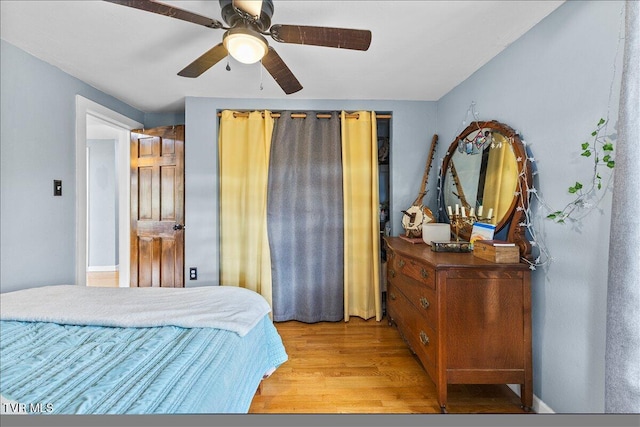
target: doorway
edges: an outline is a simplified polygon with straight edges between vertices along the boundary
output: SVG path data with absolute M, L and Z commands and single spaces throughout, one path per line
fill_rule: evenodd
M 120 266 L 119 251 L 119 224 L 120 220 L 118 215 L 119 199 L 118 177 L 121 166 L 117 161 L 121 129 L 88 113 L 87 118 L 87 146 L 86 150 L 87 168 L 87 286 L 112 287 L 118 287 Z
M 88 143 L 109 143 L 113 145 L 113 171 L 102 171 L 113 174 L 113 198 L 110 202 L 114 210 L 110 238 L 113 244 L 113 265 L 101 265 L 96 269 L 109 269 L 114 271 L 95 271 L 100 276 L 107 276 L 106 280 L 97 283 L 104 285 L 115 285 L 128 288 L 130 277 L 129 270 L 130 260 L 129 237 L 130 227 L 129 223 L 130 191 L 129 156 L 130 129 L 142 128 L 142 124 L 78 95 L 76 99 L 76 271 L 76 285 L 87 286 L 87 272 L 93 273 L 90 265 L 92 241 L 100 237 L 91 233 L 89 165 L 90 157 Z M 92 221 L 102 221 L 98 217 Z M 96 145 L 101 149 L 105 146 Z M 98 263 L 105 261 L 94 261 Z

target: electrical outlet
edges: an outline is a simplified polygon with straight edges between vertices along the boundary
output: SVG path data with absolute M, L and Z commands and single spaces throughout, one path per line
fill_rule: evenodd
M 197 280 L 197 268 L 195 267 L 191 267 L 189 270 L 189 276 L 190 280 Z

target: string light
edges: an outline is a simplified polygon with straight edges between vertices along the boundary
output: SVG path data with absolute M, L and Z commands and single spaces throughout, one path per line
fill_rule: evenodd
M 543 239 L 539 237 L 534 226 L 534 217 L 532 212 L 530 196 L 532 193 L 538 201 L 540 197 L 533 181 L 530 188 L 526 179 L 519 179 L 516 195 L 527 194 L 527 201 L 522 197 L 518 197 L 519 204 L 516 209 L 524 214 L 524 220 L 518 225 L 526 228 L 526 232 L 531 237 L 529 241 L 532 249 L 536 249 L 537 255 L 533 261 L 523 258 L 523 261 L 529 265 L 529 269 L 533 271 L 546 264 L 551 262 L 552 259 Z M 527 161 L 523 162 L 521 157 L 517 159 L 522 165 L 522 171 L 520 176 L 526 176 L 529 167 L 533 168 L 535 162 L 535 158 L 529 155 L 529 148 L 522 139 L 524 150 Z

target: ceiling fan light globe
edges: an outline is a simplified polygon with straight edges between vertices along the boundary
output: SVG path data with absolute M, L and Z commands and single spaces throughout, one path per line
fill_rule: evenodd
M 232 57 L 238 61 L 245 64 L 252 64 L 261 60 L 266 54 L 268 50 L 268 46 L 266 41 L 261 35 L 255 35 L 243 32 L 228 32 L 223 41 L 225 47 Z

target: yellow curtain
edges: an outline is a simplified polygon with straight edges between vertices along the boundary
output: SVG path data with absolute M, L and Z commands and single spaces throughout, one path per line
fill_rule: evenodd
M 511 146 L 505 138 L 501 145 L 491 148 L 488 159 L 483 198 L 483 208 L 485 216 L 488 212 L 488 209 L 493 209 L 493 218 L 491 221 L 492 225 L 497 223 L 496 219 L 502 218 L 509 209 L 514 198 L 518 176 L 518 165 Z
M 220 264 L 222 285 L 237 286 L 253 290 L 261 294 L 271 305 L 272 297 L 271 270 L 266 218 L 269 157 L 274 121 L 269 111 L 259 111 L 251 112 L 248 117 L 234 117 L 234 111 L 222 111 L 220 122 L 219 140 L 220 212 Z
M 378 167 L 376 118 L 374 112 L 359 111 L 358 118 L 347 118 L 344 110 L 341 114 L 343 171 L 344 231 L 344 320 L 348 321 L 351 315 L 367 319 L 375 316 L 378 322 L 382 317 L 381 298 L 379 278 L 380 258 L 380 241 L 378 211 L 379 200 L 378 187 Z

